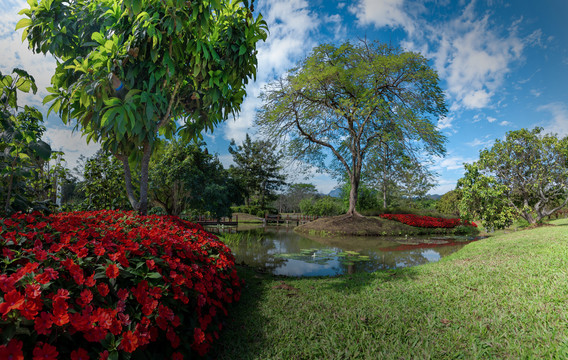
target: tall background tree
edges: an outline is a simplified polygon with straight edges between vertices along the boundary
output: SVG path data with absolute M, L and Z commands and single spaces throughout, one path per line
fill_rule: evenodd
M 254 200 L 262 209 L 266 208 L 268 204 L 276 199 L 276 192 L 281 186 L 285 185 L 285 176 L 282 172 L 282 165 L 281 161 L 283 157 L 282 153 L 278 151 L 276 145 L 268 140 L 252 140 L 248 134 L 241 145 L 237 145 L 233 140 L 228 150 L 232 154 L 235 165 L 231 165 L 230 172 L 233 177 L 245 190 L 245 198 L 247 207 L 252 204 L 251 200 Z
M 279 195 L 277 203 L 278 205 L 279 212 L 301 212 L 300 203 L 303 199 L 315 197 L 318 193 L 316 188 L 313 184 L 303 183 L 297 183 L 293 184 L 289 184 L 286 189 L 286 191 Z
M 523 218 L 530 224 L 541 222 L 543 218 L 552 214 L 568 204 L 568 137 L 560 138 L 552 134 L 542 134 L 543 129 L 538 127 L 531 130 L 524 129 L 507 132 L 505 140 L 496 140 L 493 146 L 480 152 L 479 162 L 466 166 L 466 174 L 458 183 L 463 195 L 461 208 L 466 216 L 471 217 L 476 214 L 484 218 L 491 218 L 502 212 L 506 214 L 512 213 Z M 491 211 L 485 211 L 477 205 L 480 200 L 492 205 L 487 207 Z M 492 185 L 484 187 L 491 189 L 491 193 L 482 186 L 471 186 L 478 183 Z M 494 227 L 504 227 L 508 222 L 500 222 Z M 500 204 L 496 209 L 495 203 Z
M 351 187 L 348 214 L 355 215 L 361 172 L 369 151 L 389 136 L 396 135 L 396 141 L 407 144 L 421 142 L 427 152 L 440 155 L 445 153 L 445 138 L 436 128 L 433 121 L 445 115 L 446 109 L 443 91 L 439 86 L 438 76 L 422 55 L 375 42 L 361 42 L 356 44 L 346 43 L 338 47 L 331 45 L 322 45 L 315 47 L 310 55 L 284 77 L 268 85 L 262 94 L 263 105 L 258 114 L 256 121 L 265 135 L 286 141 L 287 151 L 312 164 L 325 168 L 325 152 L 330 152 L 348 177 Z
M 58 61 L 49 94 L 44 101 L 51 103 L 50 111 L 58 112 L 66 124 L 76 120 L 76 126 L 91 140 L 101 142 L 102 148 L 119 158 L 124 166 L 126 191 L 132 208 L 146 214 L 148 201 L 148 167 L 152 151 L 159 135 L 170 138 L 177 132 L 184 141 L 198 137 L 203 130 L 213 130 L 215 126 L 239 110 L 245 94 L 245 86 L 251 77 L 255 77 L 257 61 L 256 43 L 267 36 L 266 25 L 261 16 L 253 17 L 253 6 L 246 1 L 209 0 L 75 0 L 30 0 L 28 8 L 20 11 L 25 17 L 18 22 L 17 28 L 24 28 L 24 36 L 35 53 L 51 53 Z M 140 164 L 139 196 L 135 196 L 131 167 L 135 163 Z
M 122 167 L 121 162 L 109 153 L 101 149 L 93 156 L 85 160 L 81 173 L 83 179 L 79 184 L 79 191 L 84 195 L 83 201 L 78 205 L 78 209 L 85 210 L 114 209 L 127 209 L 129 205 L 128 198 L 123 190 L 125 186 L 124 181 L 124 173 Z
M 150 198 L 153 204 L 162 208 L 169 215 L 180 215 L 184 213 L 194 215 L 208 215 L 216 217 L 231 216 L 230 205 L 242 201 L 242 190 L 230 176 L 228 171 L 224 169 L 218 158 L 208 153 L 204 143 L 185 143 L 180 140 L 173 140 L 162 149 L 154 154 L 151 161 L 150 180 L 151 185 Z
M 31 91 L 35 94 L 37 90 L 34 79 L 26 71 L 19 69 L 14 69 L 12 75 L 4 75 L 0 72 L 0 198 L 0 214 L 5 215 L 16 211 L 41 210 L 48 210 L 48 204 L 50 196 L 41 197 L 36 193 L 40 178 L 44 163 L 49 161 L 52 152 L 50 146 L 40 139 L 45 129 L 43 122 L 43 116 L 37 109 L 27 106 L 20 110 L 17 103 L 19 92 L 27 93 Z M 51 184 L 41 184 L 49 187 Z

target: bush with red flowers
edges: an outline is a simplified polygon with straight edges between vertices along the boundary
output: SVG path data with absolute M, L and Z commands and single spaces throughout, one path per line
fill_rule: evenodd
M 423 216 L 411 214 L 381 214 L 380 217 L 385 219 L 397 221 L 411 226 L 423 228 L 445 228 L 449 229 L 454 228 L 460 226 L 467 226 L 478 227 L 474 222 L 470 222 L 456 218 L 452 219 L 438 218 L 427 216 Z
M 241 283 L 234 268 L 234 259 L 229 249 L 214 236 L 200 226 L 183 221 L 176 217 L 139 216 L 132 212 L 110 211 L 57 213 L 46 217 L 38 214 L 15 214 L 10 218 L 0 219 L 0 245 L 3 256 L 0 275 L 0 358 L 67 359 L 110 359 L 148 357 L 183 359 L 196 353 L 202 356 L 207 353 L 222 327 L 221 317 L 227 314 L 227 305 L 239 299 Z

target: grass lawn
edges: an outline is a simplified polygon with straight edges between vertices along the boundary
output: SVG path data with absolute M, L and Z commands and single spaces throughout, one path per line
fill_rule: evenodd
M 496 236 L 470 244 L 458 252 L 435 263 L 406 269 L 328 278 L 277 278 L 242 267 L 239 274 L 247 281 L 241 300 L 232 310 L 214 355 L 220 359 L 395 359 L 495 358 L 516 359 L 568 358 L 568 219 L 551 222 L 557 225 Z

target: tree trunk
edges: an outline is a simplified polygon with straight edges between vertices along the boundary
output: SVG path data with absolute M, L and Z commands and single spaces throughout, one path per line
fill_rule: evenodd
M 386 180 L 383 180 L 383 209 L 386 209 L 387 207 L 387 201 L 386 190 L 387 192 Z
M 148 142 L 145 142 L 143 148 L 143 154 L 141 164 L 140 187 L 140 199 L 137 199 L 134 194 L 134 189 L 132 185 L 132 175 L 127 155 L 118 155 L 117 158 L 123 162 L 123 164 L 125 175 L 125 184 L 128 198 L 134 210 L 139 212 L 140 215 L 146 215 L 148 208 L 148 172 L 151 153 L 151 148 Z
M 356 215 L 360 215 L 359 214 L 356 209 L 357 202 L 358 198 L 358 189 L 360 181 L 360 176 L 357 174 L 353 174 L 350 178 L 351 186 L 349 198 L 349 208 L 347 214 L 348 215 L 352 216 Z
M 139 203 L 134 194 L 132 183 L 132 178 L 130 166 L 128 161 L 128 157 L 125 155 L 116 155 L 118 159 L 122 161 L 124 170 L 125 178 L 125 183 L 127 195 L 133 209 L 138 211 L 139 207 Z
M 147 215 L 148 207 L 148 202 L 149 170 L 149 165 L 151 154 L 151 148 L 150 144 L 146 141 L 143 148 L 143 155 L 141 165 L 140 191 L 140 205 L 138 211 L 140 215 Z

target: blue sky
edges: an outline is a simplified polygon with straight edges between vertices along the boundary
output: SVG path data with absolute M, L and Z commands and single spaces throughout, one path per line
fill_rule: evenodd
M 407 50 L 420 52 L 427 57 L 440 76 L 450 110 L 446 118 L 439 121 L 437 126 L 448 138 L 446 158 L 436 159 L 434 170 L 439 173 L 438 186 L 431 193 L 442 194 L 454 188 L 456 182 L 463 174 L 463 163 L 476 161 L 480 150 L 491 145 L 495 139 L 503 138 L 507 131 L 542 126 L 549 132 L 568 136 L 568 2 L 563 0 L 480 0 L 476 1 L 428 0 L 351 0 L 347 1 L 301 0 L 255 0 L 255 7 L 268 22 L 270 33 L 268 41 L 259 44 L 259 61 L 257 81 L 248 85 L 248 95 L 237 119 L 231 119 L 204 137 L 211 152 L 217 152 L 224 165 L 229 165 L 231 157 L 227 150 L 230 139 L 241 142 L 247 133 L 255 135 L 253 123 L 256 108 L 260 106 L 259 94 L 264 85 L 283 74 L 311 52 L 313 47 L 322 43 L 340 43 L 365 38 L 398 45 Z M 21 103 L 41 107 L 41 100 L 53 72 L 55 61 L 42 55 L 33 55 L 21 41 L 21 33 L 13 30 L 19 18 L 17 12 L 26 5 L 25 0 L 2 0 L 0 17 L 0 72 L 9 73 L 13 67 L 23 67 L 36 78 L 40 90 L 36 96 L 23 96 Z M 79 135 L 64 127 L 58 116 L 51 114 L 46 123 L 48 130 L 45 136 L 55 149 L 65 150 L 70 167 L 80 154 L 91 155 L 97 148 L 96 144 L 86 145 Z M 337 183 L 326 175 L 316 174 L 310 180 L 292 176 L 291 181 L 314 183 L 320 191 L 328 193 Z

